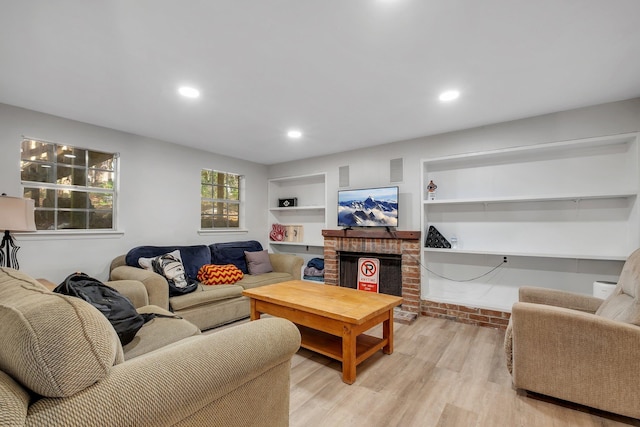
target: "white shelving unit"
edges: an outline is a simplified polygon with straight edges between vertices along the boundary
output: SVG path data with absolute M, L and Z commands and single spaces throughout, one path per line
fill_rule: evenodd
M 632 133 L 456 155 L 422 160 L 422 229 L 425 234 L 429 226 L 433 226 L 449 240 L 455 236 L 458 241 L 458 249 L 424 248 L 422 252 L 423 265 L 431 271 L 423 273 L 421 298 L 435 301 L 508 311 L 517 299 L 517 289 L 524 284 L 590 293 L 593 280 L 616 280 L 622 263 L 631 252 L 640 246 L 640 220 L 638 204 L 638 190 L 640 186 L 638 134 Z M 427 200 L 426 186 L 432 179 L 438 187 L 435 200 Z M 499 265 L 495 271 L 477 279 L 469 281 Z
M 303 242 L 279 242 L 269 241 L 271 251 L 277 253 L 294 253 L 303 257 L 306 261 L 314 257 L 322 257 L 324 242 L 321 231 L 327 227 L 326 212 L 327 195 L 326 182 L 326 173 L 316 173 L 312 174 L 270 179 L 268 183 L 269 211 L 269 222 L 270 226 L 275 223 L 286 225 L 303 225 Z M 297 205 L 290 207 L 278 207 L 278 199 L 297 198 Z

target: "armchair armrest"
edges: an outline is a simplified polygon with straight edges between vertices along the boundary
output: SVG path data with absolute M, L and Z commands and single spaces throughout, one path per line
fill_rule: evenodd
M 111 426 L 134 425 L 164 426 L 187 425 L 220 425 L 287 426 L 289 414 L 290 372 L 291 358 L 300 346 L 300 335 L 295 325 L 285 319 L 269 318 L 251 322 L 208 335 L 195 336 L 114 366 L 107 378 L 72 396 L 62 399 L 42 398 L 29 409 L 33 425 L 47 425 L 47 420 L 58 419 L 60 425 L 86 426 L 91 425 Z
M 127 266 L 118 266 L 111 271 L 110 278 L 111 281 L 122 280 L 135 280 L 141 282 L 144 286 L 148 295 L 148 304 L 158 306 L 167 310 L 169 309 L 169 290 L 167 281 L 164 277 L 154 272 L 135 267 Z
M 146 289 L 142 282 L 135 280 L 116 280 L 104 282 L 105 284 L 115 289 L 129 299 L 133 304 L 136 309 L 145 306 L 149 305 L 148 294 Z
M 512 310 L 513 344 L 513 378 L 515 387 L 543 394 L 636 418 L 640 417 L 640 407 L 637 403 L 637 397 L 640 393 L 640 371 L 637 366 L 640 355 L 640 327 L 587 313 L 554 306 L 526 303 L 515 303 Z
M 595 313 L 604 300 L 596 297 L 563 291 L 537 287 L 530 287 L 524 286 L 519 289 L 519 301 L 522 302 L 534 303 L 566 308 L 591 313 Z
M 269 253 L 269 257 L 274 271 L 279 272 L 284 272 L 288 273 L 292 275 L 294 280 L 301 280 L 301 275 L 302 267 L 304 263 L 304 258 L 291 254 L 279 254 Z

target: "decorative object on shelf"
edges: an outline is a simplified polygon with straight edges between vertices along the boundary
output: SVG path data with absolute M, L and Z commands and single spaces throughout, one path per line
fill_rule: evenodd
M 434 226 L 430 226 L 428 230 L 427 236 L 425 242 L 425 247 L 434 248 L 451 248 L 451 244 Z
M 430 181 L 426 188 L 427 190 L 427 196 L 428 200 L 435 200 L 436 198 L 436 193 L 437 185 L 432 181 L 434 180 L 430 180 Z
M 285 198 L 281 199 L 278 199 L 278 207 L 293 207 L 297 206 L 297 198 Z
M 276 241 L 284 241 L 286 232 L 286 227 L 281 224 L 275 223 L 273 224 L 272 225 L 272 229 L 270 232 L 269 236 L 271 240 Z
M 453 236 L 451 239 L 451 248 L 454 249 L 458 249 L 458 241 L 457 237 Z
M 5 192 L 0 197 L 0 230 L 4 230 L 4 236 L 0 248 L 0 266 L 5 266 L 10 268 L 19 269 L 19 265 L 17 259 L 17 251 L 21 248 L 16 245 L 10 233 L 11 231 L 18 232 L 36 231 L 36 227 L 34 218 L 35 204 L 34 200 L 7 196 Z
M 303 242 L 303 225 L 285 225 L 285 236 L 284 241 L 286 242 L 299 243 Z

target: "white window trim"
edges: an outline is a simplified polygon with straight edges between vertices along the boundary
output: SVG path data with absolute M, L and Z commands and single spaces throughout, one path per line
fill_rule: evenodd
M 18 232 L 12 233 L 16 238 L 16 240 L 36 241 L 41 240 L 53 240 L 58 237 L 61 240 L 92 239 L 107 239 L 120 238 L 124 236 L 125 232 L 121 230 L 99 230 L 40 230 L 33 232 Z
M 28 233 L 15 233 L 16 236 L 27 237 L 27 240 L 40 240 L 35 236 L 47 237 L 47 241 L 53 236 L 76 239 L 85 237 L 88 238 L 103 238 L 123 237 L 124 231 L 119 229 L 119 212 L 120 208 L 118 199 L 120 191 L 120 152 L 115 152 L 105 151 L 82 147 L 76 147 L 75 145 L 71 147 L 92 151 L 97 151 L 108 154 L 113 154 L 114 158 L 114 174 L 115 184 L 112 194 L 113 205 L 112 218 L 113 227 L 110 229 L 72 229 L 50 230 L 38 230 Z M 20 179 L 22 193 L 25 187 L 32 186 L 37 186 L 43 188 L 49 187 L 55 190 L 61 188 L 58 184 L 46 183 L 38 183 L 30 181 L 24 181 Z M 45 139 L 21 135 L 22 140 L 29 139 L 50 144 L 63 145 L 63 144 Z M 20 161 L 23 160 L 21 155 Z
M 247 233 L 250 231 L 246 227 L 246 220 L 245 216 L 246 210 L 246 176 L 243 174 L 232 172 L 228 172 L 215 169 L 201 168 L 201 172 L 204 169 L 227 174 L 232 174 L 238 176 L 239 182 L 240 199 L 239 202 L 239 227 L 237 228 L 230 227 L 226 228 L 214 228 L 208 229 L 199 228 L 197 232 L 199 235 L 218 234 L 232 234 Z M 201 196 L 200 200 L 202 200 Z

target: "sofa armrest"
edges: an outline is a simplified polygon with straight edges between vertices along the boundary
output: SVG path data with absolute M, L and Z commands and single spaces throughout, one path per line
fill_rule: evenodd
M 526 303 L 515 303 L 512 310 L 513 362 L 513 378 L 515 387 L 636 418 L 640 417 L 640 407 L 637 403 L 637 397 L 640 393 L 640 371 L 637 367 L 640 356 L 640 327 L 583 312 L 545 305 Z
M 133 304 L 135 308 L 138 308 L 149 305 L 148 294 L 146 289 L 143 283 L 137 280 L 116 280 L 104 282 L 105 284 L 115 289 L 129 299 Z
M 126 262 L 126 255 L 120 255 L 115 258 L 114 258 L 110 264 L 109 272 L 120 266 L 124 266 L 127 265 Z
M 519 288 L 519 301 L 522 302 L 534 303 L 566 308 L 591 313 L 595 313 L 604 300 L 596 297 L 552 289 L 536 287 L 530 287 L 524 286 Z
M 192 337 L 114 366 L 107 377 L 81 392 L 64 399 L 41 399 L 30 407 L 31 425 L 45 425 L 53 419 L 58 425 L 81 426 L 95 425 L 108 426 L 135 425 L 164 426 L 208 425 L 215 426 L 240 425 L 265 426 L 287 426 L 289 417 L 290 371 L 291 358 L 300 346 L 300 335 L 295 325 L 285 319 L 269 318 L 243 324 L 211 334 Z
M 111 271 L 110 278 L 111 281 L 124 280 L 135 280 L 141 282 L 146 289 L 148 296 L 148 305 L 155 305 L 168 310 L 169 308 L 169 288 L 166 279 L 162 276 L 154 272 L 135 267 L 127 266 L 118 266 Z
M 19 384 L 10 376 L 4 372 L 0 370 L 0 425 L 11 426 L 24 426 L 31 397 L 28 391 Z
M 279 272 L 283 272 L 288 273 L 292 275 L 294 280 L 301 280 L 301 275 L 302 267 L 304 263 L 304 258 L 291 254 L 279 254 L 269 253 L 269 257 L 274 271 Z

